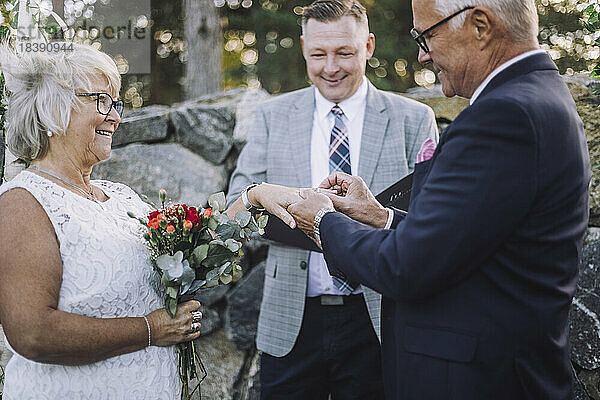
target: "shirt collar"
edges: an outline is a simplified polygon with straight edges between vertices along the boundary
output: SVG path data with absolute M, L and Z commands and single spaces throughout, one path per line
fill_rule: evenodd
M 365 106 L 368 89 L 368 85 L 366 77 L 363 76 L 363 81 L 355 93 L 350 97 L 337 104 L 342 110 L 349 122 L 353 120 Z M 315 96 L 317 116 L 320 118 L 326 118 L 335 104 L 324 97 L 315 86 Z
M 472 105 L 483 91 L 490 81 L 501 72 L 509 67 L 514 64 L 530 56 L 537 54 L 546 53 L 545 50 L 540 49 L 534 50 L 523 53 L 502 64 L 489 74 L 485 80 L 478 87 L 473 94 L 470 100 L 470 105 Z

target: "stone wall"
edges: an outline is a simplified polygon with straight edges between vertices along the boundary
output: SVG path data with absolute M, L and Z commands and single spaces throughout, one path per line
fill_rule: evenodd
M 256 106 L 269 96 L 265 91 L 237 89 L 171 106 L 152 106 L 126 114 L 114 138 L 112 158 L 94 168 L 94 177 L 126 183 L 156 204 L 158 188 L 165 188 L 171 200 L 203 205 L 211 193 L 227 189 L 228 179 L 235 165 L 239 151 L 243 148 Z M 230 287 L 219 287 L 201 292 L 199 296 L 204 317 L 202 325 L 203 336 L 199 340 L 202 359 L 208 371 L 208 376 L 201 386 L 203 399 L 258 399 L 260 392 L 258 377 L 259 355 L 255 348 L 254 341 L 264 276 L 264 261 L 269 245 L 256 239 L 245 245 L 244 278 Z M 591 227 L 587 234 L 580 270 L 580 278 L 571 314 L 571 339 L 573 367 L 577 375 L 577 400 L 600 400 L 600 274 L 600 229 Z M 592 185 L 590 225 L 600 227 L 600 119 L 599 100 L 591 93 L 594 82 L 586 77 L 568 77 L 567 80 L 585 124 L 594 172 Z M 458 98 L 448 99 L 437 88 L 410 90 L 407 95 L 431 106 L 435 111 L 440 129 L 445 128 L 468 104 L 467 100 Z M 0 365 L 5 365 L 8 355 L 0 344 Z M 14 168 L 8 168 L 9 178 L 19 171 Z

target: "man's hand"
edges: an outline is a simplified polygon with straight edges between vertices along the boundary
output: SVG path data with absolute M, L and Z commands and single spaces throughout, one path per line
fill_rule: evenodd
M 333 194 L 323 191 L 331 200 L 336 210 L 345 214 L 355 220 L 374 227 L 379 228 L 385 227 L 388 217 L 388 212 L 375 198 L 368 188 L 363 179 L 358 176 L 354 176 L 341 172 L 334 172 L 320 184 L 319 188 L 335 190 L 337 194 Z
M 297 226 L 291 214 L 286 210 L 290 204 L 302 200 L 299 194 L 300 189 L 265 183 L 259 185 L 250 189 L 247 194 L 249 203 L 259 208 L 264 208 L 270 213 L 276 216 L 293 229 Z
M 315 217 L 318 211 L 323 208 L 334 208 L 332 201 L 325 195 L 318 193 L 315 189 L 305 189 L 300 191 L 301 200 L 290 205 L 287 210 L 297 222 L 297 226 L 306 234 L 310 237 L 314 239 L 313 230 Z

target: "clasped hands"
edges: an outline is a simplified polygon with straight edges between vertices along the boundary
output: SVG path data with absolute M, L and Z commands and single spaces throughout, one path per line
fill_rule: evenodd
M 361 177 L 346 174 L 342 172 L 335 172 L 328 177 L 316 188 L 294 188 L 264 183 L 251 189 L 248 193 L 248 198 L 251 203 L 264 208 L 269 212 L 279 218 L 292 228 L 297 227 L 310 237 L 313 238 L 314 219 L 318 211 L 323 208 L 333 208 L 355 220 L 377 228 L 383 228 L 387 222 L 388 212 L 375 198 Z

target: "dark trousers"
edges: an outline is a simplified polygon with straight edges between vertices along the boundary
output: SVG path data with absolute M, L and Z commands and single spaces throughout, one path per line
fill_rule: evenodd
M 322 305 L 319 298 L 307 298 L 302 326 L 297 341 L 290 353 L 283 357 L 276 357 L 263 353 L 260 366 L 261 400 L 327 400 L 331 394 L 332 400 L 376 400 L 384 398 L 381 370 L 381 348 L 369 317 L 363 295 L 355 295 L 345 298 L 345 305 Z

